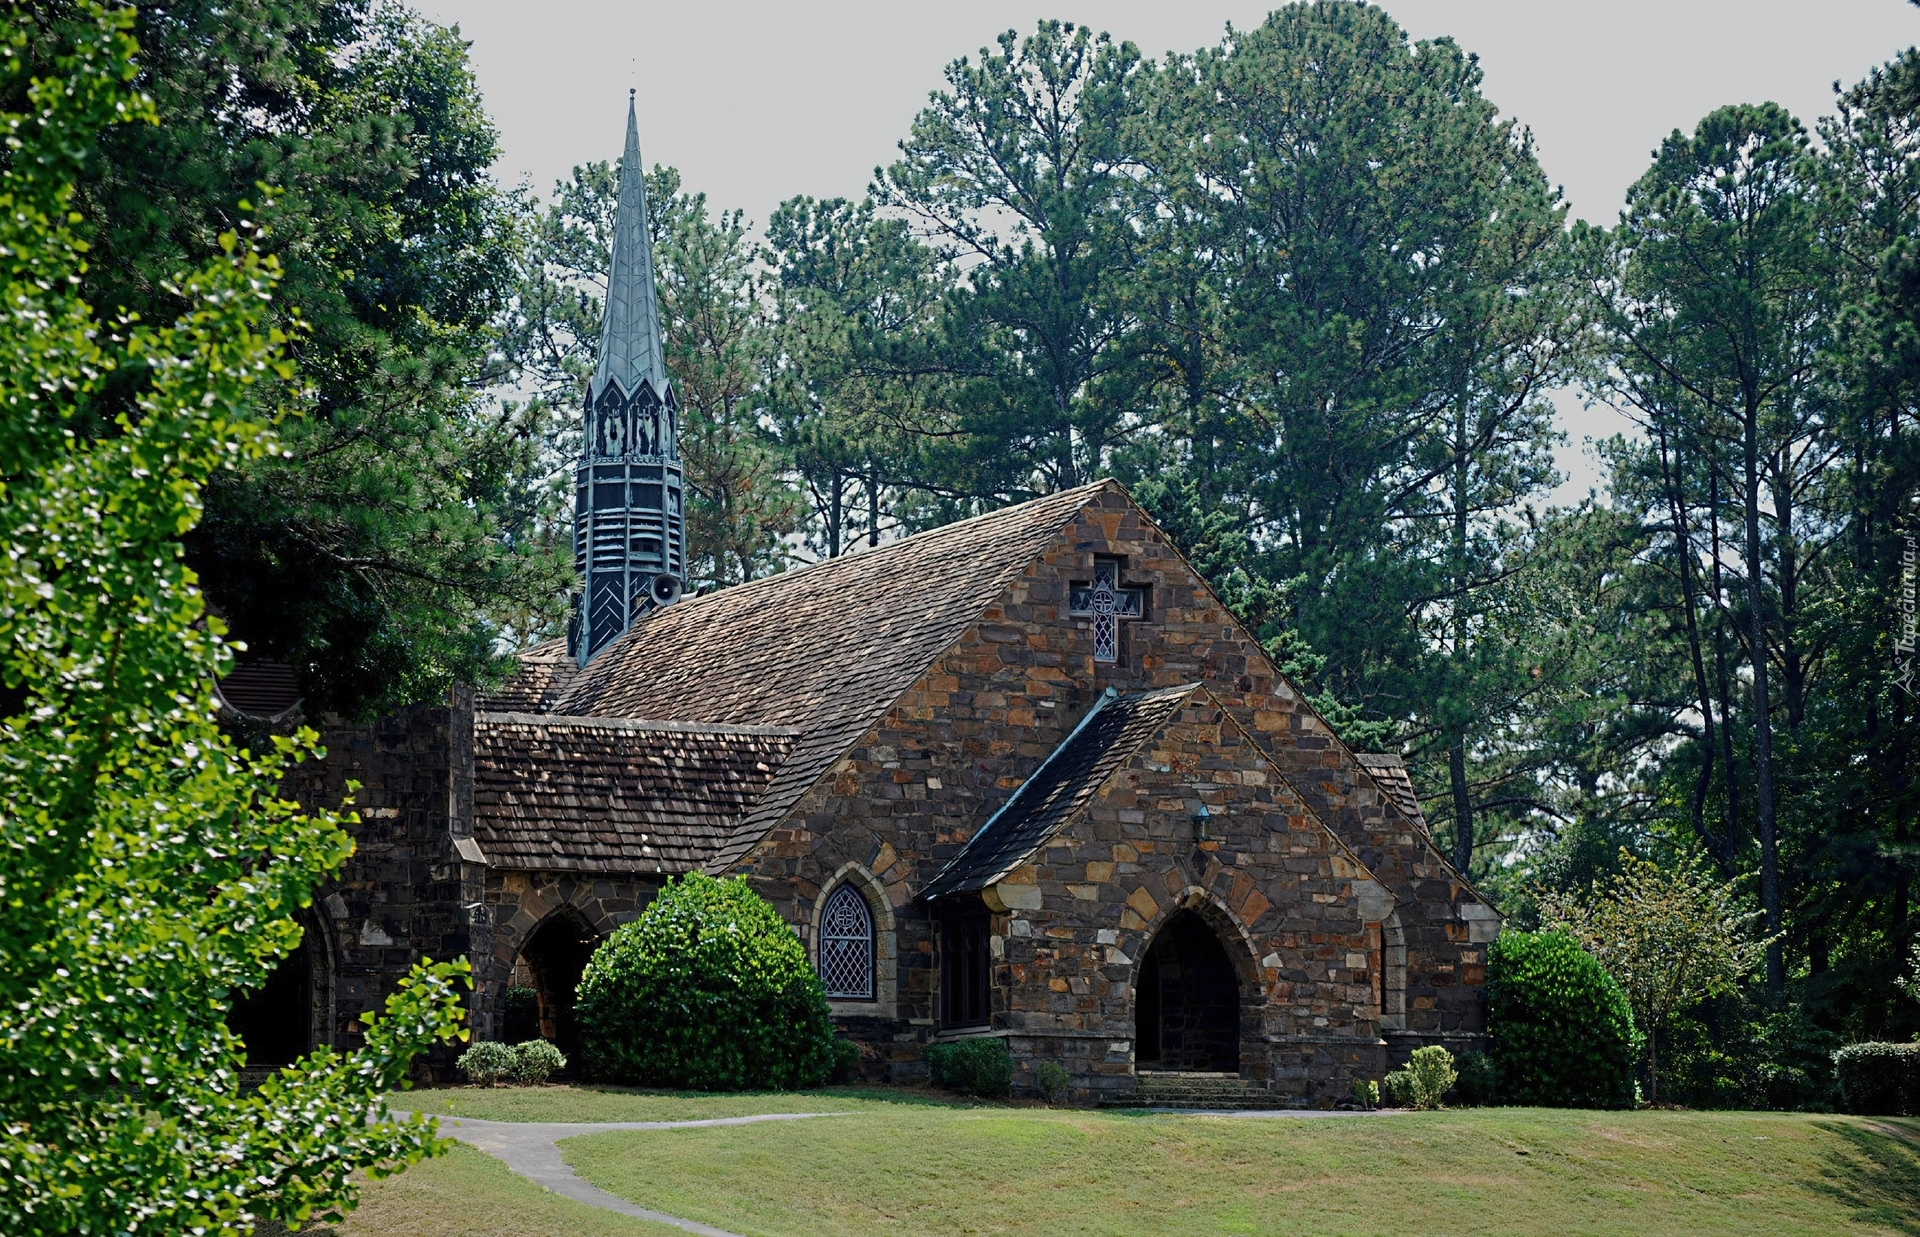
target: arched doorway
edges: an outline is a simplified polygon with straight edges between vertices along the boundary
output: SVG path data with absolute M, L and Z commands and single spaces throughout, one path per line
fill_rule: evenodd
M 1197 913 L 1182 910 L 1170 918 L 1153 941 L 1142 961 L 1136 996 L 1136 1064 L 1143 1068 L 1176 1071 L 1238 1072 L 1240 1061 L 1240 988 L 1238 976 L 1217 935 Z
M 577 988 L 585 967 L 599 942 L 597 936 L 576 913 L 564 910 L 548 916 L 532 931 L 521 951 L 521 961 L 530 977 L 537 996 L 537 1025 L 539 1037 L 553 1042 L 566 1054 L 572 1056 L 577 1050 L 573 1011 Z
M 276 967 L 258 989 L 237 991 L 227 1019 L 229 1029 L 244 1042 L 246 1066 L 251 1069 L 275 1069 L 290 1065 L 318 1047 L 325 1034 L 329 1002 L 322 998 L 328 989 L 329 972 L 323 933 L 303 915 L 296 917 L 303 929 L 302 940 Z

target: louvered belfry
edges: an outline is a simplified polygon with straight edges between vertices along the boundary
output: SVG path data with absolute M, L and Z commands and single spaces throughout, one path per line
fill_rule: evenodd
M 575 563 L 582 583 L 569 633 L 571 651 L 581 666 L 640 617 L 679 598 L 685 571 L 683 472 L 677 445 L 677 404 L 663 365 L 660 323 L 635 110 L 630 97 L 625 147 L 621 162 L 608 285 L 597 367 L 585 393 L 583 453 L 576 472 Z

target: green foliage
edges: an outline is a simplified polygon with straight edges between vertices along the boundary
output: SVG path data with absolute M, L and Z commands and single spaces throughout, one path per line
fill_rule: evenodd
M 924 1056 L 935 1085 L 986 1098 L 1005 1096 L 1010 1089 L 1013 1070 L 1012 1058 L 1004 1039 L 987 1036 L 975 1036 L 957 1040 L 931 1043 L 925 1047 Z
M 1413 1051 L 1403 1072 L 1405 1079 L 1403 1090 L 1406 1106 L 1421 1110 L 1441 1108 L 1445 1094 L 1452 1089 L 1457 1079 L 1453 1055 L 1442 1046 L 1430 1045 Z
M 1478 1051 L 1470 1051 L 1458 1057 L 1456 1091 L 1459 1104 L 1469 1107 L 1488 1106 L 1497 1102 L 1499 1092 L 1497 1067 L 1489 1054 Z
M 1057 1102 L 1066 1092 L 1071 1082 L 1071 1075 L 1062 1065 L 1052 1061 L 1043 1061 L 1037 1067 L 1035 1073 L 1036 1086 L 1047 1103 L 1052 1104 Z
M 1381 1085 L 1378 1080 L 1364 1079 L 1355 1079 L 1352 1090 L 1353 1100 L 1356 1106 L 1362 1109 L 1371 1109 L 1379 1106 L 1381 1098 Z
M 1566 932 L 1504 932 L 1488 951 L 1488 1024 L 1503 1101 L 1521 1105 L 1618 1108 L 1634 1102 L 1633 1068 L 1640 1044 L 1626 995 L 1598 963 Z
M 1397 1108 L 1414 1108 L 1414 1084 L 1412 1075 L 1405 1069 L 1389 1071 L 1382 1084 L 1387 1104 Z
M 1708 873 L 1703 856 L 1690 856 L 1666 868 L 1622 850 L 1617 874 L 1606 885 L 1596 881 L 1586 898 L 1550 893 L 1540 899 L 1543 926 L 1572 934 L 1625 991 L 1638 1028 L 1646 1034 L 1649 1056 L 1649 1099 L 1658 1101 L 1658 1036 L 1675 1014 L 1707 998 L 1732 992 L 1739 981 L 1763 959 L 1768 942 L 1749 939 L 1748 928 L 1759 914 L 1740 909 L 1734 887 Z
M 482 1086 L 490 1087 L 509 1077 L 515 1071 L 516 1059 L 514 1049 L 506 1044 L 490 1041 L 473 1043 L 458 1059 L 456 1063 L 472 1082 Z
M 1920 1115 L 1920 1043 L 1859 1043 L 1845 1046 L 1833 1053 L 1837 1080 L 1846 1111 L 1866 1115 Z
M 37 42 L 13 15 L 1 91 L 10 153 L 0 170 L 0 266 L 7 326 L 0 339 L 0 823 L 0 1038 L 8 1047 L 0 1084 L 0 1229 L 14 1233 L 245 1234 L 263 1217 L 294 1223 L 351 1208 L 356 1169 L 380 1176 L 439 1149 L 427 1122 L 383 1120 L 383 1094 L 404 1087 L 415 1054 L 457 1034 L 466 963 L 419 966 L 396 989 L 354 1053 L 317 1052 L 244 1094 L 237 1083 L 244 1052 L 224 1023 L 237 992 L 258 987 L 301 937 L 292 914 L 352 850 L 341 818 L 279 797 L 289 766 L 315 753 L 310 731 L 244 752 L 216 725 L 210 685 L 232 662 L 223 622 L 208 612 L 182 549 L 217 471 L 267 459 L 280 449 L 265 407 L 294 375 L 267 310 L 281 275 L 244 215 L 168 280 L 158 320 L 99 320 L 80 294 L 88 271 L 75 186 L 103 134 L 158 122 L 153 105 L 125 85 L 137 75 L 131 10 L 73 9 Z
M 582 1066 L 589 1077 L 610 1082 L 717 1090 L 811 1087 L 825 1080 L 834 1062 L 834 1035 L 823 990 L 794 931 L 740 878 L 718 880 L 695 872 L 666 885 L 640 918 L 619 928 L 597 948 L 578 985 L 575 1009 Z
M 504 624 L 520 629 L 559 610 L 564 562 L 529 535 L 539 495 L 538 422 L 477 394 L 491 380 L 494 322 L 510 289 L 517 230 L 509 199 L 489 176 L 498 147 L 458 36 L 389 0 L 192 0 L 131 6 L 142 51 L 136 82 L 159 121 L 106 132 L 76 174 L 80 232 L 93 248 L 80 288 L 93 304 L 165 323 L 192 308 L 174 277 L 219 255 L 217 240 L 265 185 L 275 190 L 274 247 L 285 269 L 270 314 L 301 360 L 297 382 L 267 375 L 262 387 L 308 414 L 283 425 L 275 453 L 235 457 L 202 488 L 202 516 L 186 536 L 188 564 L 249 655 L 293 664 L 311 717 L 328 710 L 360 715 L 424 699 L 502 668 L 493 639 Z M 30 70 L 45 72 L 44 52 L 75 17 L 72 4 L 14 8 Z M 108 377 L 75 428 L 90 434 L 136 406 L 139 386 Z
M 554 1044 L 541 1038 L 514 1045 L 511 1078 L 515 1083 L 534 1084 L 544 1083 L 555 1073 L 566 1068 L 567 1059 Z
M 862 1056 L 859 1046 L 850 1040 L 835 1038 L 832 1047 L 832 1064 L 829 1075 L 829 1081 L 838 1084 L 846 1084 L 856 1081 Z

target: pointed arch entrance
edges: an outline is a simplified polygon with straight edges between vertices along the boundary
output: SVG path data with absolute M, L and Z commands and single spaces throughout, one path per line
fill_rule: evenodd
M 1239 976 L 1224 946 L 1209 924 L 1193 910 L 1181 910 L 1168 919 L 1149 947 L 1141 964 L 1136 992 L 1136 1062 L 1139 1068 L 1172 1071 L 1238 1072 L 1240 1065 L 1241 997 Z
M 327 935 L 316 916 L 303 912 L 294 915 L 302 930 L 301 942 L 279 962 L 259 988 L 236 992 L 227 1019 L 229 1029 L 243 1041 L 247 1068 L 271 1070 L 293 1064 L 317 1047 L 329 1045 L 332 1004 L 332 961 Z
M 577 988 L 587 963 L 599 943 L 599 938 L 578 913 L 567 907 L 546 917 L 530 934 L 522 947 L 516 973 L 525 973 L 537 995 L 537 1037 L 553 1041 L 566 1055 L 573 1055 L 578 1047 L 573 1014 Z

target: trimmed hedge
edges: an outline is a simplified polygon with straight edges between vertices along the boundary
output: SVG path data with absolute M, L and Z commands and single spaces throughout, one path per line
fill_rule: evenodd
M 1920 1115 L 1920 1043 L 1867 1042 L 1849 1045 L 1832 1053 L 1837 1081 L 1846 1112 L 1863 1115 Z
M 1504 932 L 1489 950 L 1488 1024 L 1502 1103 L 1519 1105 L 1619 1108 L 1635 1103 L 1634 1068 L 1641 1042 L 1626 997 L 1620 987 L 1571 935 L 1559 932 Z
M 1010 1088 L 1013 1069 L 1009 1050 L 1004 1040 L 996 1037 L 979 1036 L 953 1041 L 932 1043 L 926 1047 L 925 1056 L 935 1083 L 943 1087 L 983 1097 L 1005 1096 Z
M 593 954 L 578 986 L 575 1010 L 581 1066 L 588 1077 L 605 1082 L 711 1090 L 811 1087 L 824 1081 L 836 1064 L 835 1036 L 823 990 L 796 935 L 772 907 L 739 878 L 716 880 L 697 872 L 667 884 L 640 918 L 617 929 Z

